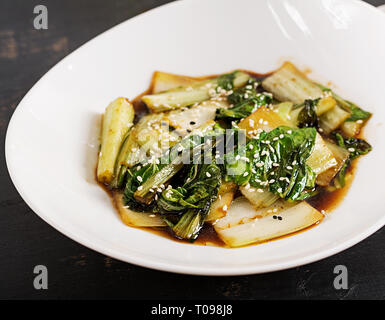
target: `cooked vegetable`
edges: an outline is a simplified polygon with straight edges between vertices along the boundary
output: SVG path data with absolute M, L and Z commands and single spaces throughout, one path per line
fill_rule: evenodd
M 307 165 L 318 175 L 327 170 L 335 166 L 336 166 L 337 162 L 334 157 L 332 151 L 328 147 L 328 146 L 319 134 L 317 133 L 316 137 L 315 144 L 313 151 L 307 160 Z
M 247 117 L 261 106 L 268 106 L 272 101 L 272 96 L 270 93 L 262 92 L 262 93 L 257 90 L 259 84 L 254 79 L 250 79 L 245 86 L 234 90 L 234 92 L 227 97 L 228 102 L 233 106 L 229 108 L 222 108 L 217 110 L 217 119 L 225 119 L 230 121 L 239 120 Z
M 190 106 L 220 95 L 226 95 L 228 91 L 242 86 L 251 78 L 247 73 L 236 71 L 232 73 L 220 76 L 214 79 L 196 82 L 190 86 L 186 86 L 180 87 L 156 94 L 143 96 L 142 99 L 153 112 L 158 112 Z
M 240 186 L 240 190 L 243 195 L 248 199 L 253 206 L 255 210 L 263 208 L 268 207 L 276 202 L 281 197 L 278 195 L 263 189 L 257 190 L 258 189 L 252 187 L 248 184 L 244 186 Z
M 139 227 L 159 227 L 168 228 L 176 238 L 191 241 L 196 240 L 205 223 L 212 224 L 220 238 L 231 248 L 266 241 L 304 229 L 321 221 L 324 216 L 304 201 L 316 195 L 322 198 L 324 190 L 331 192 L 344 186 L 348 169 L 355 158 L 370 151 L 371 147 L 366 141 L 354 137 L 372 115 L 349 101 L 343 99 L 330 89 L 311 81 L 291 63 L 288 62 L 261 82 L 261 78 L 239 71 L 204 80 L 155 71 L 149 93 L 141 98 L 152 112 L 142 117 L 133 127 L 134 109 L 127 99 L 119 98 L 107 107 L 102 130 L 101 149 L 97 171 L 98 180 L 107 184 L 114 194 L 113 198 L 122 220 L 128 225 Z
M 226 215 L 227 211 L 231 204 L 234 198 L 237 187 L 234 183 L 228 182 L 222 180 L 218 193 L 216 200 L 211 204 L 210 210 L 206 218 L 206 222 L 213 222 L 221 218 Z
M 333 156 L 337 163 L 336 165 L 323 172 L 317 176 L 316 180 L 316 184 L 320 185 L 321 186 L 329 186 L 329 185 L 332 180 L 336 175 L 343 167 L 346 162 L 349 158 L 349 152 L 345 149 L 336 145 L 336 144 L 326 141 L 326 145 L 331 152 L 332 152 Z
M 332 109 L 320 116 L 319 120 L 319 124 L 325 134 L 329 134 L 331 132 L 335 130 L 339 127 L 350 117 L 350 113 L 346 111 L 337 105 Z
M 174 110 L 164 114 L 163 120 L 170 124 L 171 127 L 175 128 L 180 135 L 184 136 L 188 134 L 193 130 L 199 127 L 205 123 L 210 120 L 214 120 L 215 118 L 217 108 L 226 108 L 229 104 L 225 101 L 215 101 L 209 100 L 201 103 L 195 106 L 188 108 Z
M 288 127 L 278 127 L 268 133 L 264 131 L 260 133 L 258 138 L 251 139 L 246 145 L 239 148 L 234 152 L 226 155 L 226 161 L 227 179 L 241 185 L 245 185 L 248 183 L 253 187 L 261 190 L 266 189 L 281 197 L 291 201 L 298 200 L 303 200 L 310 197 L 315 186 L 316 173 L 306 163 L 314 148 L 317 133 L 314 128 L 310 128 L 296 129 Z
M 339 147 L 346 149 L 349 153 L 349 158 L 345 161 L 336 178 L 334 183 L 337 188 L 341 188 L 345 186 L 345 181 L 346 171 L 351 164 L 351 161 L 355 159 L 361 155 L 364 155 L 371 151 L 372 149 L 371 145 L 365 141 L 361 139 L 355 138 L 344 138 L 340 133 L 335 133 L 334 136 L 337 143 Z
M 311 127 L 318 128 L 318 116 L 316 110 L 316 104 L 318 103 L 318 99 L 316 100 L 312 100 L 306 99 L 304 102 L 304 106 L 301 110 L 298 115 L 297 122 L 297 126 L 300 128 Z
M 127 166 L 125 163 L 127 156 L 131 149 L 130 140 L 131 129 L 130 131 L 129 129 L 124 138 L 117 158 L 115 163 L 114 178 L 112 182 L 111 183 L 111 187 L 116 188 L 121 188 L 123 185 L 125 180 L 125 176 L 127 172 Z
M 139 163 L 144 163 L 150 159 L 154 160 L 162 155 L 163 152 L 176 144 L 182 139 L 182 134 L 172 129 L 164 113 L 159 113 L 157 114 L 150 114 L 143 117 L 140 120 L 133 128 L 129 134 L 128 138 L 122 151 L 122 157 L 121 164 L 127 167 L 131 167 Z
M 159 214 L 155 214 L 151 212 L 138 212 L 130 209 L 124 205 L 123 197 L 123 193 L 114 193 L 114 202 L 119 212 L 120 217 L 125 224 L 136 227 L 164 227 L 168 225 L 164 221 Z
M 192 165 L 189 169 L 189 173 L 182 187 L 172 188 L 163 192 L 161 200 L 158 204 L 159 209 L 163 212 L 178 213 L 182 212 L 180 219 L 174 224 L 172 218 L 170 219 L 167 214 L 163 214 L 163 218 L 173 230 L 176 236 L 183 239 L 192 240 L 196 239 L 213 202 L 217 197 L 222 177 L 221 171 L 215 163 L 210 164 L 198 164 Z
M 281 199 L 276 201 L 272 204 L 266 207 L 256 209 L 250 202 L 246 197 L 240 196 L 233 201 L 231 206 L 227 212 L 226 216 L 216 221 L 214 225 L 216 229 L 226 229 L 258 219 L 269 215 L 274 212 L 276 214 L 294 205 L 294 203 L 290 203 Z
M 323 86 L 319 84 L 317 84 L 324 92 L 330 95 L 337 101 L 340 106 L 346 110 L 350 111 L 350 115 L 341 126 L 342 131 L 348 136 L 353 136 L 357 135 L 360 131 L 365 122 L 371 117 L 371 113 L 364 110 L 355 104 L 349 101 L 342 98 L 329 88 Z
M 157 71 L 155 71 L 153 76 L 152 83 L 152 94 L 155 94 L 182 86 L 188 86 L 198 81 L 198 80 L 195 79 L 191 77 L 184 76 L 168 73 Z
M 114 177 L 114 172 L 116 160 L 123 140 L 127 132 L 133 123 L 134 115 L 134 109 L 130 102 L 124 98 L 118 98 L 109 104 L 109 105 L 106 109 L 103 120 L 101 139 L 101 147 L 97 170 L 97 175 L 98 181 L 107 184 L 111 183 Z
M 277 105 L 273 106 L 273 110 L 285 121 L 293 126 L 302 127 L 304 122 L 307 119 L 305 118 L 310 116 L 309 112 L 312 113 L 313 121 L 319 122 L 319 117 L 336 106 L 336 101 L 331 97 L 324 97 L 326 98 L 312 100 L 306 99 L 307 103 L 303 103 L 295 106 L 292 102 L 283 102 Z
M 225 243 L 231 247 L 237 247 L 246 245 L 257 242 L 261 242 L 269 240 L 299 231 L 320 222 L 323 218 L 323 215 L 304 201 L 299 203 L 294 206 L 285 202 L 281 204 L 281 208 L 274 206 L 257 211 L 254 211 L 250 203 L 240 202 L 234 201 L 226 217 L 221 219 L 214 225 L 215 229 L 219 236 Z M 222 219 L 226 219 L 234 212 L 241 213 L 247 218 L 242 218 L 238 224 L 222 223 Z M 250 219 L 247 216 L 249 212 L 253 212 L 254 217 Z M 263 212 L 268 212 L 267 216 Z
M 282 102 L 289 101 L 295 104 L 302 104 L 305 99 L 317 99 L 323 97 L 323 92 L 317 85 L 312 82 L 290 62 L 285 62 L 281 68 L 280 68 L 262 82 L 262 85 L 265 90 L 272 93 L 275 98 Z
M 274 95 L 275 98 L 281 101 L 289 101 L 301 105 L 303 104 L 305 100 L 311 99 L 312 100 L 319 99 L 324 97 L 324 91 L 316 84 L 311 81 L 291 63 L 286 62 L 283 66 L 262 82 L 263 87 Z M 317 113 L 318 114 L 322 114 L 320 117 L 319 124 L 323 131 L 327 134 L 336 129 L 346 121 L 350 117 L 351 113 L 343 109 L 338 105 L 330 110 Z M 330 104 L 325 105 L 321 104 L 321 108 L 330 107 Z
M 266 107 L 262 106 L 248 117 L 239 122 L 238 127 L 242 129 L 246 130 L 248 136 L 252 137 L 257 135 L 263 131 L 269 132 L 279 126 L 285 126 L 289 124 L 283 120 L 273 109 Z

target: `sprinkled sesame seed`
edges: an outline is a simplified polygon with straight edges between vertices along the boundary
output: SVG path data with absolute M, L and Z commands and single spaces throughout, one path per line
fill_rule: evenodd
M 143 189 L 143 186 L 140 186 L 136 189 L 139 191 Z
M 356 150 L 353 148 L 348 148 L 349 153 L 350 152 L 354 152 Z
M 223 211 L 227 211 L 228 209 L 227 205 L 225 205 L 222 207 Z
M 206 172 L 206 176 L 209 177 L 211 177 L 211 174 L 208 172 Z
M 137 176 L 137 180 L 140 182 L 144 181 L 143 180 L 141 176 Z

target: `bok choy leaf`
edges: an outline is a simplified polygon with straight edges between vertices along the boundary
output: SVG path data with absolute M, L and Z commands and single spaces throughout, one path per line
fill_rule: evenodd
M 289 201 L 299 200 L 303 200 L 311 196 L 315 186 L 316 173 L 307 165 L 306 161 L 312 153 L 315 143 L 317 133 L 315 128 L 307 128 L 297 129 L 281 126 L 269 132 L 261 132 L 258 137 L 250 140 L 246 145 L 238 147 L 236 151 L 229 153 L 226 157 L 226 161 L 227 179 L 243 186 L 248 184 L 258 192 L 270 191 Z
M 216 119 L 224 119 L 228 120 L 233 121 L 239 120 L 247 117 L 251 114 L 261 106 L 265 105 L 269 105 L 272 101 L 272 94 L 264 92 L 260 93 L 257 89 L 259 83 L 253 79 L 250 79 L 245 86 L 234 90 L 234 92 L 227 97 L 228 102 L 234 107 L 228 108 L 221 108 L 217 110 L 217 114 Z
M 334 184 L 337 188 L 341 188 L 345 186 L 345 181 L 347 170 L 351 164 L 353 160 L 362 155 L 369 153 L 372 149 L 371 145 L 364 140 L 352 137 L 348 138 L 344 138 L 341 134 L 337 133 L 333 133 L 337 145 L 349 151 L 349 158 L 347 159 L 334 180 Z

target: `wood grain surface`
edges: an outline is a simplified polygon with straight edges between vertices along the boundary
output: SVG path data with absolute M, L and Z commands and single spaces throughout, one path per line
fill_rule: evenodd
M 17 0 L 0 0 L 0 146 L 2 150 L 0 164 L 0 299 L 99 299 L 103 298 L 152 299 L 363 299 L 385 299 L 385 228 L 353 247 L 339 254 L 312 264 L 284 271 L 267 274 L 233 277 L 203 277 L 181 275 L 156 271 L 121 262 L 90 250 L 64 236 L 39 218 L 25 203 L 14 188 L 7 171 L 4 153 L 4 141 L 8 122 L 17 105 L 30 88 L 55 64 L 69 53 L 90 39 L 113 26 L 140 13 L 171 1 L 165 0 L 52 0 L 43 1 Z M 49 12 L 49 26 L 47 30 L 34 30 L 33 25 L 33 7 L 38 4 L 46 5 Z M 49 290 L 35 290 L 33 286 L 33 268 L 39 264 L 47 266 L 49 274 Z M 349 289 L 336 291 L 333 286 L 334 277 L 333 270 L 336 265 L 345 265 L 349 272 Z M 375 5 L 385 4 L 385 0 L 367 1 Z

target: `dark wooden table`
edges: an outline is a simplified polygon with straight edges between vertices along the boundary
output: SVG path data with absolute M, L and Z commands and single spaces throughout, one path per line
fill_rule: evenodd
M 171 299 L 344 299 L 385 299 L 385 228 L 353 247 L 339 254 L 312 264 L 284 271 L 267 274 L 233 277 L 202 277 L 181 275 L 156 271 L 121 262 L 90 250 L 64 236 L 39 218 L 25 203 L 15 189 L 9 177 L 2 151 L 0 164 L 0 298 L 34 299 L 73 298 L 77 299 L 86 298 Z M 170 0 L 50 0 L 44 1 L 0 0 L 0 148 L 4 151 L 4 139 L 9 120 L 17 105 L 29 89 L 55 64 L 69 53 L 98 34 L 123 21 L 147 10 L 166 3 Z M 49 13 L 49 30 L 40 31 L 33 28 L 33 7 L 41 3 L 47 6 Z M 35 290 L 33 286 L 33 268 L 37 265 L 46 265 L 49 272 L 49 290 Z M 346 265 L 349 273 L 349 289 L 336 291 L 333 286 L 335 265 Z M 385 4 L 385 0 L 370 0 L 373 5 Z

